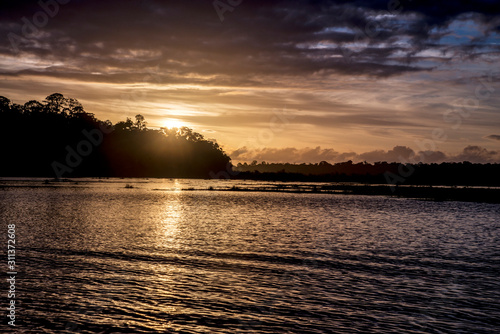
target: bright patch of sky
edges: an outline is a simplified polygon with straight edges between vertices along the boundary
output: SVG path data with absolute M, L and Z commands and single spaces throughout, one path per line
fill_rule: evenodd
M 319 32 L 318 32 L 319 34 L 330 33 L 334 32 L 337 33 L 343 33 L 354 34 L 357 32 L 352 29 L 347 27 L 328 27 L 326 28 L 325 28 Z
M 7 72 L 13 72 L 25 70 L 41 70 L 60 65 L 64 64 L 61 62 L 56 62 L 52 60 L 48 59 L 44 59 L 31 55 L 27 54 L 22 57 L 5 56 L 0 59 L 0 70 Z
M 340 46 L 336 43 L 335 43 L 328 41 L 320 41 L 322 42 L 312 43 L 303 43 L 297 44 L 297 48 L 302 49 L 312 49 L 310 50 L 319 49 L 336 49 Z
M 461 45 L 468 44 L 476 40 L 481 38 L 480 44 L 500 44 L 500 36 L 495 33 L 492 34 L 488 37 L 484 38 L 484 32 L 481 26 L 473 20 L 468 19 L 466 20 L 456 20 L 451 23 L 448 28 L 449 33 L 442 37 L 439 41 L 440 44 L 451 45 Z M 432 32 L 438 32 L 436 29 Z

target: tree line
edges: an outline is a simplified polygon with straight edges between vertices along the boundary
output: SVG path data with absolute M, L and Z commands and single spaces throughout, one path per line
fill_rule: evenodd
M 0 176 L 77 177 L 182 177 L 207 178 L 230 165 L 230 158 L 219 146 L 216 142 L 205 139 L 202 135 L 187 127 L 157 130 L 148 128 L 147 123 L 142 115 L 135 116 L 135 120 L 128 118 L 115 124 L 97 119 L 94 114 L 86 112 L 80 102 L 73 98 L 68 98 L 59 93 L 48 95 L 43 102 L 32 100 L 20 105 L 0 95 L 0 145 L 1 151 Z
M 307 164 L 271 163 L 253 161 L 251 164 L 239 163 L 234 169 L 237 178 L 250 179 L 296 181 L 341 182 L 353 182 L 377 184 L 414 185 L 461 185 L 500 186 L 500 164 L 475 164 L 468 162 L 449 162 L 426 164 L 422 163 L 414 164 L 406 164 L 382 162 L 376 162 L 372 164 L 365 162 L 354 163 L 350 161 L 332 164 L 325 161 Z
M 158 130 L 149 128 L 143 115 L 136 115 L 134 120 L 128 118 L 115 124 L 97 119 L 94 114 L 86 112 L 78 100 L 55 93 L 46 97 L 42 102 L 31 100 L 21 106 L 0 95 L 0 176 L 77 177 L 183 177 L 198 178 L 227 177 L 242 179 L 297 181 L 354 182 L 378 184 L 467 185 L 500 186 L 500 164 L 473 164 L 469 162 L 432 164 L 404 164 L 383 162 L 369 163 L 354 163 L 350 161 L 333 164 L 324 161 L 312 164 L 301 164 L 254 162 L 232 166 L 230 157 L 213 141 L 207 140 L 200 134 L 187 127 L 170 129 L 162 128 Z

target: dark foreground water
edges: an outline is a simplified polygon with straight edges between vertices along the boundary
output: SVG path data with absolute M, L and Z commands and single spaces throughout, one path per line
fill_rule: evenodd
M 217 187 L 223 181 L 166 180 L 126 180 L 135 188 L 125 189 L 125 180 L 44 185 L 39 181 L 2 183 L 21 187 L 0 188 L 0 215 L 3 250 L 7 243 L 7 223 L 16 225 L 16 329 L 7 325 L 6 252 L 2 252 L 2 319 L 0 333 L 374 333 L 498 333 L 500 329 L 500 205 L 457 202 L 434 202 L 376 196 L 244 192 L 184 191 L 179 189 Z

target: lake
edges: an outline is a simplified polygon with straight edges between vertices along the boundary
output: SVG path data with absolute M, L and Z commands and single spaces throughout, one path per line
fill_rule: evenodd
M 0 184 L 0 217 L 4 248 L 7 243 L 7 224 L 16 225 L 16 328 L 8 327 L 6 316 L 0 327 L 0 332 L 33 333 L 493 333 L 500 331 L 500 204 L 428 201 L 380 196 L 298 193 L 216 191 L 231 185 L 259 185 L 256 181 L 140 179 L 79 179 L 74 182 L 44 183 L 42 179 L 3 179 Z M 6 311 L 8 285 L 4 284 L 2 307 Z M 5 283 L 7 256 L 4 252 L 2 279 Z

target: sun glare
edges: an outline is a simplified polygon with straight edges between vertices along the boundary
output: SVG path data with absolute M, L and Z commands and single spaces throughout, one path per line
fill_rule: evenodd
M 165 121 L 164 120 L 163 126 L 168 129 L 176 128 L 180 128 L 186 125 L 181 122 L 181 121 L 173 119 L 169 119 Z

